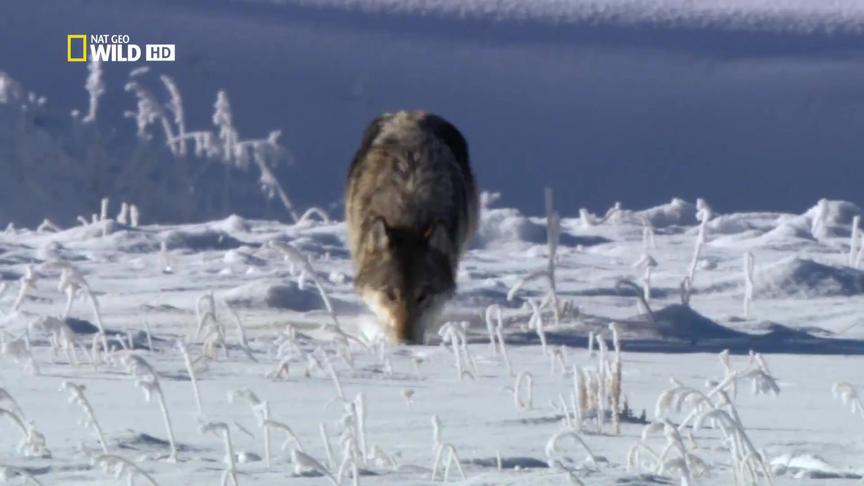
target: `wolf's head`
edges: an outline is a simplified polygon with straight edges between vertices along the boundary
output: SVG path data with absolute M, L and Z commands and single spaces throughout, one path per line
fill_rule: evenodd
M 355 283 L 358 292 L 385 327 L 392 341 L 422 343 L 426 328 L 453 294 L 455 289 L 454 275 L 449 256 L 453 251 L 444 225 L 439 222 L 421 230 L 389 227 L 382 217 L 372 220 L 365 232 L 365 240 Z

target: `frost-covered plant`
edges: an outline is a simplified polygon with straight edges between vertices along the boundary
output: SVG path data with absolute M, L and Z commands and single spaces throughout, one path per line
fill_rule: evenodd
M 122 362 L 135 381 L 135 385 L 141 389 L 147 402 L 150 402 L 152 396 L 156 397 L 160 408 L 168 436 L 170 447 L 169 462 L 176 462 L 177 458 L 177 451 L 174 439 L 173 430 L 165 401 L 163 392 L 159 383 L 158 375 L 154 368 L 143 358 L 134 354 L 127 354 L 122 358 Z
M 263 429 L 264 436 L 265 463 L 268 468 L 271 467 L 271 437 L 270 428 L 268 424 L 270 420 L 270 412 L 268 403 L 266 401 L 259 399 L 255 393 L 248 389 L 239 389 L 231 392 L 228 396 L 229 403 L 232 403 L 239 399 L 243 399 L 248 402 L 258 425 Z
M 774 482 L 764 454 L 755 447 L 748 435 L 730 395 L 734 396 L 736 382 L 743 380 L 751 380 L 755 394 L 778 394 L 779 387 L 761 355 L 752 353 L 747 367 L 736 370 L 731 365 L 727 351 L 719 355 L 725 375 L 720 381 L 708 381 L 709 390 L 705 392 L 692 388 L 672 379 L 672 386 L 663 391 L 658 398 L 655 410 L 656 422 L 646 427 L 641 444 L 636 444 L 631 450 L 630 464 L 636 465 L 642 452 L 646 452 L 650 458 L 648 465 L 656 474 L 669 469 L 668 456 L 671 451 L 678 450 L 681 461 L 671 464 L 681 471 L 683 477 L 691 473 L 694 459 L 683 445 L 679 435 L 690 425 L 694 434 L 706 425 L 719 429 L 730 452 L 734 480 L 736 484 L 757 484 L 764 479 L 769 485 Z M 663 426 L 668 440 L 663 453 L 656 453 L 647 443 L 647 435 Z M 682 413 L 688 409 L 687 415 L 673 427 L 667 415 Z M 667 430 L 670 426 L 676 430 Z
M 36 229 L 37 233 L 43 233 L 50 232 L 54 233 L 62 231 L 58 226 L 46 218 Z
M 442 481 L 447 482 L 449 478 L 451 466 L 454 464 L 462 480 L 468 480 L 461 465 L 461 461 L 455 448 L 451 443 L 442 443 L 437 447 L 432 469 L 432 482 L 438 478 L 438 472 L 441 468 L 443 457 L 446 452 L 448 458 L 443 462 L 444 468 Z
M 116 220 L 119 224 L 126 225 L 128 224 L 130 207 L 127 202 L 123 201 L 121 203 L 121 207 L 116 217 Z
M 182 340 L 177 340 L 177 347 L 183 358 L 186 369 L 189 375 L 195 401 L 199 417 L 204 417 L 203 408 L 196 376 L 193 364 L 187 348 Z
M 589 340 L 596 342 L 598 349 L 595 366 L 572 367 L 574 391 L 571 395 L 572 416 L 562 395 L 561 402 L 566 421 L 570 421 L 574 430 L 581 430 L 584 421 L 593 418 L 597 432 L 601 431 L 608 412 L 615 434 L 620 433 L 620 417 L 623 407 L 622 364 L 620 342 L 617 327 L 614 323 L 610 323 L 609 328 L 615 352 L 610 354 L 605 339 L 599 334 L 590 333 Z
M 859 242 L 859 236 L 860 216 L 855 214 L 851 227 L 850 240 L 849 245 L 850 247 L 848 255 L 848 265 L 854 267 L 857 254 L 857 246 Z
M 690 278 L 686 275 L 682 280 L 680 284 L 680 293 L 681 305 L 685 307 L 689 307 L 692 290 L 692 286 Z
M 166 75 L 160 75 L 160 79 L 169 94 L 169 100 L 166 106 L 167 110 L 173 115 L 173 119 L 178 133 L 176 142 L 169 140 L 169 146 L 174 153 L 178 155 L 185 156 L 187 152 L 185 119 L 181 93 L 177 85 L 171 77 Z
M 811 222 L 811 233 L 814 238 L 821 238 L 826 236 L 827 232 L 827 227 L 829 212 L 830 210 L 828 200 L 823 198 L 817 202 L 816 213 Z
M 128 118 L 134 118 L 137 126 L 137 134 L 139 138 L 144 141 L 152 140 L 152 136 L 148 131 L 149 126 L 157 122 L 161 123 L 165 138 L 170 148 L 175 137 L 174 130 L 168 117 L 164 106 L 153 93 L 138 81 L 133 79 L 125 84 L 125 90 L 134 94 L 137 100 L 137 112 L 128 111 L 124 112 L 124 116 Z
M 23 334 L 16 338 L 10 334 L 4 331 L 0 332 L 0 355 L 12 360 L 16 363 L 22 365 L 24 369 L 35 375 L 39 375 L 39 369 L 32 352 L 29 339 L 29 333 L 26 329 Z
M 702 477 L 707 471 L 708 467 L 704 460 L 687 448 L 678 429 L 668 420 L 652 422 L 644 428 L 640 439 L 629 450 L 627 460 L 627 467 L 628 471 L 643 469 L 662 475 L 679 473 L 682 485 L 690 485 L 694 479 Z M 662 449 L 659 453 L 649 445 L 652 436 L 661 433 L 666 442 Z
M 102 347 L 105 353 L 110 352 L 105 331 L 103 324 L 98 301 L 81 273 L 74 267 L 67 263 L 61 263 L 61 273 L 58 285 L 58 289 L 67 296 L 67 300 L 63 315 L 63 319 L 67 318 L 72 306 L 74 299 L 80 295 L 83 295 L 89 303 L 93 313 L 95 323 L 99 331 L 96 337 L 94 335 L 94 343 L 92 355 L 95 362 L 97 351 L 95 345 L 97 338 L 101 340 Z
M 514 400 L 517 410 L 523 411 L 532 409 L 533 405 L 533 375 L 528 371 L 521 371 L 516 377 L 513 389 Z
M 334 477 L 331 471 L 329 470 L 315 458 L 302 451 L 294 448 L 291 453 L 291 457 L 294 465 L 294 475 L 302 475 L 308 472 L 313 472 L 321 475 L 327 478 L 333 486 L 338 486 L 342 483 Z
M 832 387 L 832 393 L 835 399 L 840 399 L 844 405 L 848 406 L 852 414 L 859 415 L 864 419 L 864 405 L 855 387 L 849 383 L 843 382 L 837 382 Z
M 365 429 L 366 417 L 365 396 L 361 393 L 356 395 L 354 401 L 343 400 L 344 412 L 340 421 L 341 429 L 339 436 L 339 445 L 341 446 L 342 456 L 336 476 L 337 480 L 340 484 L 350 466 L 355 483 L 358 479 L 360 469 L 366 467 L 369 449 Z
M 585 208 L 580 208 L 579 213 L 582 226 L 586 228 L 602 224 L 611 219 L 617 219 L 619 217 L 622 210 L 620 202 L 616 202 L 613 206 L 609 208 L 603 216 L 599 218 Z
M 276 380 L 288 379 L 292 362 L 306 363 L 305 376 L 310 376 L 312 369 L 317 368 L 331 375 L 337 386 L 340 398 L 345 398 L 341 393 L 341 387 L 328 355 L 321 350 L 321 360 L 313 353 L 306 352 L 296 339 L 296 331 L 292 325 L 288 325 L 286 329 L 275 338 L 268 354 L 277 361 L 275 368 L 266 375 L 270 378 Z M 337 350 L 344 344 L 337 343 Z M 321 349 L 317 347 L 316 352 Z
M 103 222 L 108 220 L 109 202 L 109 197 L 103 197 L 100 201 L 100 209 L 99 222 Z
M 12 307 L 13 311 L 18 311 L 20 308 L 26 295 L 36 287 L 37 277 L 33 270 L 32 265 L 27 265 L 25 268 L 25 273 L 19 280 L 19 293 Z
M 655 324 L 655 319 L 648 300 L 646 298 L 646 290 L 641 287 L 633 281 L 625 279 L 622 279 L 616 282 L 616 289 L 621 289 L 625 287 L 633 289 L 635 296 L 637 299 L 638 304 L 648 319 L 650 323 Z
M 140 224 L 140 212 L 138 206 L 133 203 L 130 207 L 130 226 L 133 228 L 138 228 Z
M 96 121 L 100 97 L 105 93 L 105 85 L 102 79 L 102 75 L 101 62 L 96 59 L 91 59 L 88 63 L 88 76 L 85 83 L 85 88 L 89 94 L 89 102 L 88 111 L 81 121 L 84 123 L 92 123 Z
M 65 381 L 61 384 L 60 391 L 69 391 L 69 396 L 68 401 L 80 407 L 84 414 L 80 423 L 83 427 L 92 429 L 98 440 L 104 455 L 109 453 L 103 432 L 97 420 L 92 406 L 84 393 L 86 386 L 67 381 Z
M 322 208 L 316 207 L 309 207 L 296 222 L 295 224 L 300 225 L 306 224 L 311 221 L 313 217 L 317 217 L 325 224 L 330 224 L 331 220 L 329 216 L 326 211 Z
M 527 299 L 525 305 L 531 309 L 531 316 L 527 325 L 528 329 L 533 329 L 537 334 L 541 344 L 541 349 L 544 355 L 548 354 L 547 349 L 547 343 L 542 315 L 542 303 L 538 305 L 533 299 Z
M 653 269 L 657 267 L 657 261 L 647 253 L 643 253 L 639 260 L 633 263 L 632 267 L 635 268 L 642 269 L 643 273 L 643 292 L 645 302 L 650 302 L 651 298 L 651 278 Z
M 278 197 L 295 223 L 300 221 L 293 205 L 278 179 L 271 168 L 283 150 L 278 141 L 282 131 L 276 130 L 269 133 L 268 138 L 238 142 L 239 161 L 251 157 L 257 166 L 260 173 L 259 180 L 262 190 L 268 198 Z
M 286 437 L 281 446 L 281 450 L 284 452 L 290 447 L 294 450 L 304 451 L 305 450 L 298 436 L 294 432 L 292 428 L 285 423 L 270 419 L 264 421 L 263 425 L 269 430 L 282 431 Z
M 745 283 L 744 298 L 744 317 L 750 319 L 750 314 L 751 304 L 753 297 L 754 284 L 753 280 L 754 268 L 754 255 L 750 252 L 746 252 L 744 256 L 744 279 Z
M 280 157 L 283 150 L 277 141 L 282 132 L 277 130 L 270 133 L 267 138 L 255 140 L 241 140 L 233 123 L 233 117 L 229 99 L 225 90 L 220 90 L 217 94 L 217 99 L 214 105 L 213 123 L 218 128 L 219 152 L 224 162 L 232 164 L 241 169 L 247 168 L 251 161 L 255 163 L 259 170 L 260 174 L 259 182 L 266 195 L 271 198 L 278 196 L 294 222 L 300 220 L 293 205 L 273 172 L 271 168 Z
M 655 230 L 653 224 L 647 219 L 642 219 L 642 223 L 643 229 L 642 233 L 643 243 L 643 250 L 647 253 L 648 251 L 656 249 Z
M 223 301 L 224 304 L 233 318 L 237 330 L 239 347 L 251 361 L 256 362 L 258 361 L 253 353 L 245 332 L 241 318 L 237 312 L 227 301 Z
M 298 288 L 303 289 L 306 279 L 311 280 L 317 289 L 321 299 L 333 322 L 334 327 L 338 334 L 342 334 L 338 319 L 328 296 L 321 284 L 317 273 L 310 263 L 309 259 L 293 246 L 287 243 L 276 240 L 271 240 L 267 243 L 269 247 L 279 250 L 289 264 L 289 272 L 298 279 Z
M 160 247 L 159 260 L 162 273 L 169 274 L 173 273 L 173 267 L 172 267 L 170 254 L 168 252 L 167 247 L 167 243 L 164 241 L 160 241 Z
M 227 344 L 225 327 L 221 321 L 216 315 L 216 303 L 214 295 L 211 291 L 210 293 L 200 296 L 196 301 L 195 307 L 197 324 L 194 336 L 195 340 L 203 339 L 202 350 L 202 355 L 209 359 L 217 359 L 217 348 L 221 347 L 226 358 L 230 357 Z
M 612 337 L 614 353 L 608 363 L 607 369 L 608 377 L 608 387 L 607 387 L 612 418 L 613 428 L 615 434 L 620 434 L 620 416 L 622 409 L 622 366 L 620 340 L 616 323 L 610 323 L 609 326 L 610 333 Z
M 125 478 L 128 486 L 134 486 L 136 483 L 136 478 L 142 478 L 152 486 L 159 486 L 159 483 L 148 473 L 130 461 L 117 455 L 107 454 L 102 454 L 91 457 L 92 464 L 100 469 L 105 473 L 110 475 L 117 479 Z
M 574 476 L 579 471 L 585 469 L 586 464 L 596 468 L 598 460 L 582 437 L 572 430 L 565 429 L 553 434 L 546 443 L 545 450 L 548 465 L 551 469 L 562 471 Z M 586 459 L 580 463 L 565 455 L 561 447 L 561 443 L 566 439 L 570 439 L 581 447 L 586 454 Z
M 462 469 L 460 460 L 454 446 L 452 444 L 444 442 L 442 438 L 442 429 L 440 419 L 436 414 L 431 417 L 433 437 L 433 456 L 432 481 L 436 480 L 438 476 L 438 471 L 441 466 L 445 451 L 447 452 L 447 457 L 444 469 L 443 481 L 448 481 L 451 465 L 455 463 L 463 480 L 466 478 Z
M 226 467 L 221 477 L 221 486 L 226 486 L 230 485 L 237 486 L 239 485 L 236 472 L 235 454 L 231 440 L 230 430 L 227 424 L 223 422 L 205 422 L 200 425 L 200 433 L 205 434 L 222 435 L 226 455 L 224 459 Z
M 441 344 L 445 346 L 450 345 L 454 356 L 456 369 L 458 378 L 462 380 L 466 375 L 473 379 L 477 376 L 477 367 L 468 347 L 466 333 L 469 322 L 464 321 L 462 322 L 447 322 L 439 328 L 438 334 L 441 339 Z
M 507 368 L 508 375 L 513 376 L 513 372 L 503 335 L 503 326 L 502 309 L 496 304 L 492 304 L 486 308 L 485 315 L 486 328 L 490 342 L 490 349 L 493 354 L 501 356 Z
M 496 304 L 492 304 L 487 307 L 485 311 L 485 317 L 486 327 L 490 343 L 490 351 L 494 354 L 498 354 L 498 349 L 496 345 L 495 325 L 492 317 L 497 317 L 497 321 L 501 324 L 502 318 L 501 308 Z
M 52 355 L 55 359 L 59 351 L 64 352 L 70 364 L 77 367 L 78 363 L 76 349 L 75 334 L 65 321 L 52 316 L 44 316 L 30 323 L 30 330 L 41 330 L 49 334 L 49 342 L 51 345 Z
M 559 325 L 561 309 L 557 289 L 555 274 L 557 249 L 560 241 L 560 215 L 554 210 L 553 199 L 553 193 L 550 188 L 546 188 L 545 193 L 547 229 L 547 266 L 545 270 L 533 272 L 519 280 L 512 286 L 507 295 L 507 300 L 512 301 L 518 291 L 528 282 L 540 278 L 544 278 L 548 286 L 548 290 L 540 306 L 541 310 L 549 304 L 552 308 L 555 324 Z
M 700 224 L 698 230 L 695 246 L 688 273 L 688 277 L 691 284 L 693 283 L 698 263 L 703 247 L 707 241 L 707 225 L 712 216 L 712 210 L 703 199 L 699 198 L 696 203 L 697 211 L 696 216 Z
M 4 416 L 18 429 L 21 434 L 21 438 L 18 444 L 17 449 L 18 453 L 26 457 L 34 457 L 47 458 L 51 457 L 51 452 L 47 447 L 44 435 L 37 430 L 32 422 L 26 420 L 20 407 L 13 397 L 4 389 L 0 387 L 0 417 Z

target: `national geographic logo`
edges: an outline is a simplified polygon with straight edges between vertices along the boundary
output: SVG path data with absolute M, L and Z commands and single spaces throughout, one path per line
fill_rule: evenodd
M 91 59 L 95 61 L 106 62 L 136 62 L 142 60 L 142 51 L 144 56 L 144 61 L 151 62 L 175 62 L 176 49 L 174 44 L 147 44 L 141 45 L 130 42 L 130 36 L 123 34 L 67 34 L 67 62 L 86 62 Z

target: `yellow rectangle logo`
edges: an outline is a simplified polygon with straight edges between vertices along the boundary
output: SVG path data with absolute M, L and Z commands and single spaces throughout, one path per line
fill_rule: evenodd
M 67 62 L 87 62 L 87 39 L 86 34 L 69 34 L 67 37 Z M 81 55 L 79 56 L 73 56 L 73 46 L 74 46 L 80 43 L 72 41 L 80 41 Z

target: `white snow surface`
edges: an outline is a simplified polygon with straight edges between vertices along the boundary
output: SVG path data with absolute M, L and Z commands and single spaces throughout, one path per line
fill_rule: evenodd
M 558 326 L 544 313 L 549 350 L 559 350 L 568 368 L 555 368 L 529 329 L 524 299 L 540 299 L 545 291 L 543 280 L 531 280 L 508 302 L 506 293 L 517 280 L 546 266 L 545 218 L 528 217 L 513 209 L 486 208 L 479 240 L 461 265 L 458 296 L 445 312 L 444 320 L 468 322 L 469 350 L 477 369 L 459 379 L 449 346 L 364 346 L 337 336 L 313 282 L 325 289 L 343 332 L 355 337 L 374 322 L 353 292 L 343 222 L 294 225 L 233 217 L 211 223 L 133 228 L 115 223 L 103 237 L 103 222 L 43 233 L 23 228 L 0 233 L 0 334 L 3 338 L 0 383 L 47 442 L 51 457 L 26 457 L 16 452 L 20 432 L 9 422 L 0 419 L 0 478 L 23 485 L 23 470 L 45 485 L 111 485 L 123 482 L 90 465 L 100 446 L 91 430 L 82 425 L 83 413 L 59 388 L 64 381 L 81 384 L 104 434 L 108 451 L 133 463 L 163 485 L 218 484 L 225 466 L 222 438 L 199 433 L 199 420 L 227 423 L 235 453 L 238 484 L 283 485 L 331 484 L 328 478 L 294 466 L 290 451 L 298 445 L 273 428 L 271 468 L 264 465 L 264 435 L 246 401 L 228 399 L 230 392 L 247 388 L 268 404 L 271 419 L 291 427 L 306 453 L 336 474 L 343 452 L 338 433 L 345 427 L 346 406 L 340 401 L 326 361 L 331 363 L 347 401 L 363 395 L 368 459 L 359 484 L 431 484 L 433 463 L 433 415 L 440 421 L 440 440 L 455 447 L 469 484 L 566 484 L 567 473 L 547 467 L 546 442 L 565 427 L 558 399 L 573 392 L 572 367 L 595 368 L 597 359 L 583 345 L 592 331 L 610 340 L 607 324 L 618 321 L 623 345 L 623 395 L 636 416 L 654 417 L 655 402 L 672 378 L 698 389 L 724 375 L 716 353 L 726 345 L 746 353 L 732 338 L 711 349 L 712 321 L 734 331 L 763 335 L 781 323 L 788 332 L 806 331 L 824 341 L 808 348 L 753 345 L 764 357 L 781 390 L 777 397 L 755 396 L 743 385 L 733 397 L 746 430 L 775 473 L 775 484 L 851 484 L 864 474 L 864 422 L 830 393 L 834 381 L 864 386 L 864 345 L 848 340 L 863 338 L 864 271 L 846 266 L 848 233 L 805 238 L 777 231 L 802 215 L 756 212 L 715 216 L 720 232 L 708 228 L 695 277 L 689 310 L 679 307 L 679 284 L 689 266 L 697 233 L 689 217 L 679 225 L 673 216 L 693 205 L 679 200 L 645 211 L 624 210 L 601 225 L 587 226 L 577 218 L 563 217 L 556 275 L 560 298 L 581 311 L 564 313 Z M 42 318 L 62 315 L 66 302 L 57 285 L 64 265 L 77 269 L 98 302 L 114 351 L 109 363 L 90 364 L 91 334 L 76 334 L 78 366 L 64 353 L 53 354 Z M 627 469 L 627 450 L 638 441 L 644 425 L 625 421 L 618 435 L 606 423 L 600 431 L 588 420 L 579 433 L 596 457 L 596 465 L 583 464 L 584 452 L 564 446 L 559 453 L 578 466 L 573 474 L 585 484 L 679 484 L 677 473 Z M 118 339 L 133 339 L 136 354 L 151 363 L 158 374 L 179 449 L 176 463 L 168 462 L 167 436 L 156 400 L 148 403 L 123 366 Z M 206 313 L 210 293 L 229 348 L 197 369 L 204 418 L 197 413 L 191 383 L 175 341 L 184 340 L 194 361 L 204 353 L 203 334 L 196 337 L 196 308 Z M 502 307 L 509 359 L 515 373 L 529 372 L 533 378 L 531 408 L 519 409 L 513 400 L 515 381 L 500 356 L 490 350 L 483 315 L 491 303 Z M 696 484 L 733 485 L 727 443 L 716 429 L 693 432 L 708 469 Z M 646 252 L 658 262 L 651 279 L 656 328 L 646 325 L 631 291 L 615 289 L 620 278 L 641 282 L 642 271 L 632 266 Z M 743 255 L 749 250 L 755 256 L 754 295 L 750 319 L 743 317 Z M 95 323 L 90 304 L 78 298 L 69 315 L 77 329 Z M 644 248 L 642 239 L 645 216 L 657 215 L 656 248 Z M 286 260 L 278 245 L 290 244 L 308 258 L 312 271 L 301 276 L 302 262 Z M 27 332 L 38 375 L 12 345 Z M 13 308 L 29 264 L 36 280 L 17 311 Z M 249 354 L 245 353 L 229 306 L 238 314 L 248 340 Z M 331 466 L 319 428 L 323 423 L 335 456 Z M 271 375 L 283 357 L 289 371 L 278 380 Z M 276 350 L 291 332 L 295 336 L 280 359 Z M 744 368 L 751 358 L 734 354 L 732 367 Z M 842 354 L 834 354 L 843 340 L 854 343 Z M 0 396 L 0 409 L 12 406 Z M 144 331 L 152 332 L 152 350 Z

